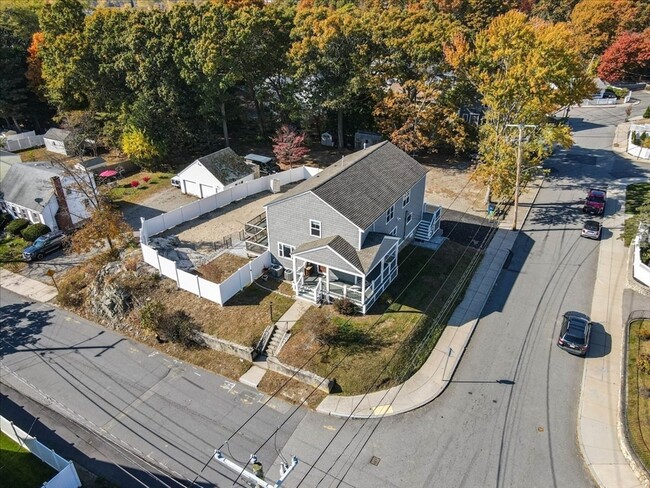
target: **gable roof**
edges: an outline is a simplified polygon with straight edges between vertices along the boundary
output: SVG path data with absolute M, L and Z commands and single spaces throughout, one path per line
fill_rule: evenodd
M 312 192 L 360 228 L 365 230 L 374 222 L 395 202 L 425 176 L 427 170 L 410 156 L 389 142 L 385 141 L 349 155 L 288 191 L 268 204 L 272 205 L 307 192 Z
M 69 131 L 57 128 L 51 128 L 44 134 L 43 138 L 59 141 L 65 141 L 70 134 Z
M 399 238 L 379 233 L 371 232 L 368 235 L 361 250 L 357 251 L 350 243 L 340 236 L 336 235 L 307 242 L 297 247 L 293 252 L 294 255 L 299 255 L 320 248 L 328 248 L 333 251 L 344 259 L 360 272 L 366 274 L 374 268 L 378 262 L 377 257 L 381 258 Z M 388 245 L 383 245 L 388 240 Z M 329 263 L 319 263 L 327 265 Z
M 40 199 L 40 203 L 45 204 L 48 202 L 54 193 L 53 186 L 50 179 L 54 176 L 64 177 L 65 173 L 61 168 L 57 168 L 46 162 L 40 162 L 38 163 L 21 163 L 12 164 L 2 180 L 1 185 L 5 201 L 36 211 L 40 213 L 44 207 L 35 200 Z
M 244 158 L 236 154 L 231 148 L 228 147 L 211 154 L 202 157 L 194 161 L 200 163 L 224 185 L 232 183 L 254 172 L 249 166 L 244 163 Z

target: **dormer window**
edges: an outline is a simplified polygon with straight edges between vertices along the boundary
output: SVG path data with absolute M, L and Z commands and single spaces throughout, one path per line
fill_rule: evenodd
M 394 215 L 394 205 L 393 205 L 387 210 L 386 215 L 386 222 L 387 224 L 393 219 Z
M 310 220 L 310 235 L 316 237 L 321 237 L 321 222 L 316 220 Z

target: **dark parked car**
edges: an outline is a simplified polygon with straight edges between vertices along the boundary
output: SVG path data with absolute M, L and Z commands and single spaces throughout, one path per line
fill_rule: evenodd
M 586 356 L 588 350 L 590 333 L 592 324 L 589 319 L 585 315 L 574 312 L 568 312 L 564 314 L 560 334 L 557 345 L 570 353 L 582 356 Z
M 29 246 L 23 250 L 23 258 L 28 261 L 43 259 L 46 254 L 62 248 L 66 237 L 62 231 L 54 231 L 39 237 Z
M 601 226 L 600 222 L 592 220 L 588 220 L 584 222 L 583 227 L 581 231 L 581 237 L 584 237 L 597 240 L 600 239 L 601 233 Z

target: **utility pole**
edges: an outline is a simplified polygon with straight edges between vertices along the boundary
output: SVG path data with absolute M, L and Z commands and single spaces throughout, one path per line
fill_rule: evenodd
M 536 125 L 512 124 L 506 124 L 506 127 L 517 127 L 519 131 L 518 136 L 518 147 L 516 169 L 516 177 L 514 199 L 514 216 L 512 230 L 517 230 L 517 225 L 519 197 L 519 192 L 521 173 L 521 169 L 523 154 L 523 149 L 522 145 L 523 141 L 523 132 L 524 128 L 536 128 Z
M 237 479 L 241 477 L 256 484 L 256 488 L 277 488 L 281 487 L 284 481 L 290 473 L 298 464 L 298 458 L 295 456 L 292 457 L 290 466 L 283 462 L 280 466 L 280 478 L 274 483 L 267 482 L 264 478 L 263 467 L 261 462 L 259 462 L 256 456 L 252 455 L 248 464 L 252 464 L 253 472 L 246 471 L 246 465 L 243 468 L 236 463 L 226 458 L 221 451 L 216 450 L 213 458 L 228 469 L 238 474 Z

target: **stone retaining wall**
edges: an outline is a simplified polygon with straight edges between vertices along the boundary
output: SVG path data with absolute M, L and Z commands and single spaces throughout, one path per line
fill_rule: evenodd
M 267 358 L 268 369 L 286 376 L 292 376 L 297 380 L 327 393 L 330 393 L 334 384 L 331 380 L 323 378 L 313 373 L 291 366 L 284 364 L 276 357 L 271 356 Z
M 209 348 L 232 355 L 236 356 L 251 362 L 253 361 L 255 352 L 254 348 L 230 342 L 210 335 L 202 332 L 198 333 Z

